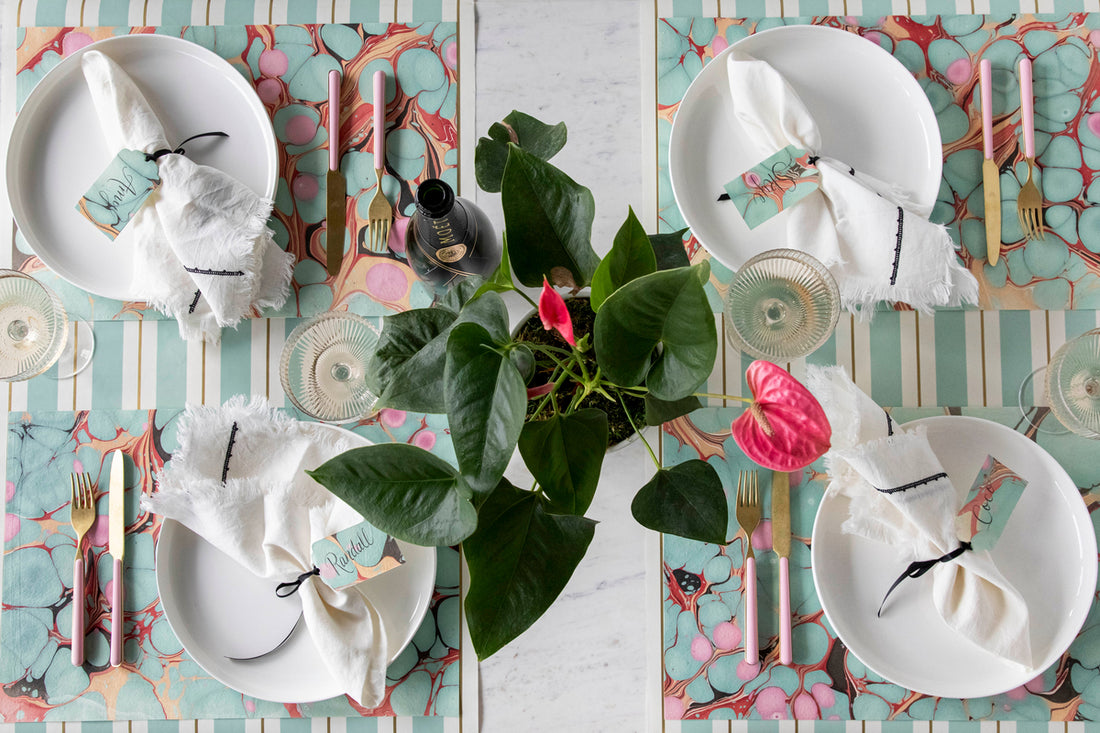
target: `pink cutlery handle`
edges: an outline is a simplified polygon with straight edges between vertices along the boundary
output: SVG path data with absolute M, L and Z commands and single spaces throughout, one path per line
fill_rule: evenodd
M 341 73 L 337 70 L 331 70 L 328 77 L 329 85 L 328 116 L 328 136 L 329 170 L 339 170 L 339 150 L 338 146 L 339 130 L 339 100 L 341 80 Z
M 757 604 L 755 559 L 751 557 L 746 558 L 744 595 L 745 605 L 745 626 L 744 630 L 745 652 L 745 662 L 754 665 L 759 663 L 759 652 L 757 634 Z
M 1031 60 L 1024 56 L 1019 63 L 1021 102 L 1021 111 L 1024 139 L 1025 155 L 1028 159 L 1034 157 L 1034 121 L 1032 67 Z
M 790 665 L 792 661 L 791 616 L 789 578 L 789 560 L 786 556 L 779 558 L 780 612 L 780 662 L 784 665 Z
M 72 610 L 73 616 L 71 647 L 73 666 L 82 666 L 84 661 L 85 611 L 84 613 L 84 562 L 82 556 L 78 556 L 74 563 Z
M 980 87 L 984 158 L 989 159 L 993 158 L 992 100 L 991 62 L 988 58 L 980 61 Z
M 122 560 L 116 557 L 114 564 L 112 601 L 111 655 L 110 660 L 112 666 L 119 666 L 122 662 L 123 622 L 123 573 Z
M 385 71 L 379 70 L 374 73 L 373 80 L 373 101 L 374 123 L 373 139 L 375 164 L 376 169 L 381 170 L 384 166 L 385 144 Z

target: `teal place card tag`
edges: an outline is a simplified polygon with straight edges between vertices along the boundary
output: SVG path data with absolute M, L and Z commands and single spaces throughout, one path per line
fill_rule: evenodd
M 764 160 L 724 186 L 726 192 L 751 230 L 806 198 L 810 194 L 819 189 L 819 171 L 810 160 L 812 156 L 808 151 L 790 145 Z
M 335 590 L 346 588 L 404 564 L 403 554 L 393 537 L 367 522 L 363 522 L 317 541 L 312 546 L 312 560 L 322 580 Z
M 988 550 L 993 548 L 1003 531 L 1026 486 L 1027 482 L 998 460 L 991 456 L 987 456 L 957 517 L 957 527 L 961 540 L 970 542 L 974 550 Z
M 113 241 L 160 183 L 158 166 L 156 160 L 148 160 L 144 152 L 124 148 L 117 154 L 76 205 L 77 210 Z

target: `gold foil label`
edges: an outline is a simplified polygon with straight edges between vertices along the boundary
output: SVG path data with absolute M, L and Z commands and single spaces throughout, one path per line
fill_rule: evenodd
M 435 251 L 436 257 L 442 262 L 450 264 L 463 258 L 468 250 L 465 244 L 460 243 L 453 245 L 441 248 Z

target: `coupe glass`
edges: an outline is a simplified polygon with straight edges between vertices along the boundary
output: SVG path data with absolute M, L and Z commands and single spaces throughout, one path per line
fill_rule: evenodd
M 53 291 L 32 277 L 19 271 L 0 269 L 0 381 L 22 381 L 41 374 L 54 364 L 58 363 L 57 378 L 71 377 L 83 369 L 90 361 L 94 345 L 94 338 L 90 327 L 85 323 L 73 323 L 73 338 L 69 339 L 70 323 L 61 301 Z
M 283 349 L 280 362 L 280 380 L 285 393 L 300 411 L 323 422 L 342 423 L 358 419 L 370 414 L 378 398 L 368 390 L 365 381 L 367 367 L 378 339 L 378 332 L 370 322 L 357 315 L 344 312 L 327 312 L 305 321 L 292 331 Z
M 774 249 L 754 256 L 739 269 L 730 286 L 725 299 L 725 328 L 727 339 L 732 346 L 755 357 L 776 361 L 783 361 L 804 356 L 814 351 L 826 341 L 836 325 L 840 308 L 840 295 L 834 278 L 818 260 L 800 251 L 789 249 Z
M 1046 369 L 1045 384 L 1051 411 L 1060 423 L 1076 434 L 1093 439 L 1100 438 L 1100 329 L 1094 329 L 1069 341 L 1056 351 Z

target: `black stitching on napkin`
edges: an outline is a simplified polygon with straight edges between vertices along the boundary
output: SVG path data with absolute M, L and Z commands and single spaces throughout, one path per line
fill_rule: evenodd
M 890 286 L 895 285 L 897 276 L 903 236 L 904 214 L 903 208 L 899 206 L 897 209 L 897 227 L 895 249 L 892 274 L 890 280 Z
M 226 480 L 229 468 L 229 464 L 238 428 L 237 422 L 234 422 L 232 425 L 228 443 L 223 464 L 223 468 L 221 478 L 221 482 L 224 484 Z
M 888 598 L 897 586 L 904 580 L 908 578 L 919 578 L 940 563 L 945 563 L 953 560 L 965 552 L 973 549 L 970 542 L 960 542 L 959 547 L 952 551 L 936 559 L 912 562 L 906 569 L 892 584 L 885 595 L 876 614 L 879 618 Z
M 220 270 L 214 270 L 198 268 L 185 267 L 184 268 L 188 273 L 195 274 L 215 276 L 242 276 L 246 273 L 242 271 Z
M 884 411 L 887 423 L 887 435 L 891 437 L 894 433 L 894 427 L 892 418 L 889 412 Z
M 901 492 L 948 477 L 945 471 L 901 486 L 886 489 L 875 487 L 877 491 L 887 494 L 891 494 Z
M 189 314 L 193 313 L 196 307 L 201 296 L 201 290 L 197 289 L 195 292 L 194 297 L 188 309 Z

